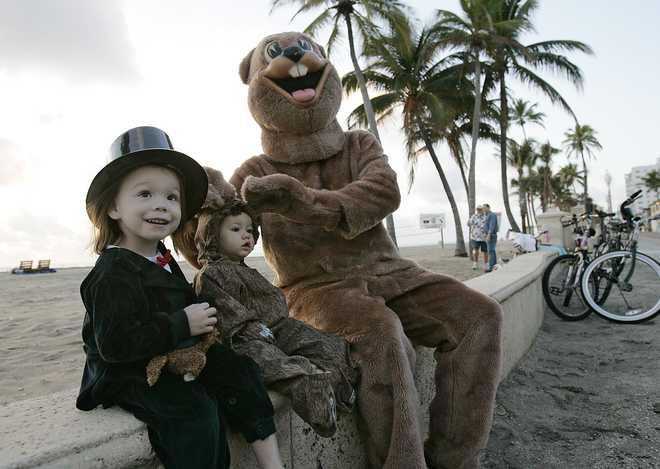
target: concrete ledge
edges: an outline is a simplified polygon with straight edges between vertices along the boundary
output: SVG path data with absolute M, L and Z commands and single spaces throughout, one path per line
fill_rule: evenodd
M 92 412 L 77 411 L 74 405 L 77 388 L 40 398 L 16 402 L 0 407 L 0 469 L 38 468 L 87 469 L 110 468 L 114 469 L 158 467 L 148 441 L 144 425 L 118 408 L 98 409 Z M 465 282 L 469 286 L 499 301 L 504 311 L 503 339 L 504 351 L 504 364 L 501 378 L 505 377 L 531 346 L 543 319 L 543 302 L 540 283 L 543 269 L 553 255 L 544 251 L 517 257 L 500 270 Z M 338 433 L 330 439 L 319 438 L 289 407 L 287 400 L 281 396 L 271 392 L 276 411 L 279 444 L 287 469 L 332 468 L 367 468 L 366 457 L 357 428 L 355 415 L 341 414 Z M 420 402 L 420 413 L 426 431 L 428 427 L 428 416 L 426 410 L 434 393 L 433 373 L 435 362 L 432 349 L 419 348 L 416 366 L 416 378 Z M 256 463 L 247 445 L 233 434 L 231 440 L 232 468 L 255 468 Z

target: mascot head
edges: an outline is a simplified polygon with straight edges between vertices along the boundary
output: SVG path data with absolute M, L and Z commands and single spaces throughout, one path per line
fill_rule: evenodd
M 315 133 L 333 123 L 341 102 L 342 92 L 340 79 L 334 67 L 326 59 L 324 49 L 303 33 L 289 32 L 267 36 L 243 59 L 239 70 L 242 81 L 249 86 L 248 100 L 251 113 L 259 125 L 265 130 L 290 134 L 303 135 Z

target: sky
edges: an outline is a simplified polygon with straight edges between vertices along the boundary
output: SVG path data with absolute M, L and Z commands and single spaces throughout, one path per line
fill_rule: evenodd
M 117 136 L 134 126 L 153 125 L 169 133 L 175 148 L 195 158 L 201 163 L 221 170 L 227 177 L 247 158 L 261 153 L 260 130 L 247 109 L 247 88 L 238 77 L 238 64 L 262 37 L 272 33 L 304 29 L 314 16 L 302 15 L 290 22 L 294 7 L 283 7 L 270 14 L 270 1 L 166 0 L 0 0 L 0 253 L 0 270 L 16 266 L 20 260 L 50 258 L 54 267 L 93 265 L 95 257 L 89 248 L 92 230 L 83 203 L 91 179 L 107 161 L 108 147 Z M 593 126 L 604 149 L 589 164 L 590 191 L 597 204 L 606 205 L 605 171 L 611 172 L 614 205 L 625 198 L 624 175 L 631 167 L 652 164 L 660 157 L 656 144 L 660 98 L 656 90 L 660 68 L 657 47 L 660 42 L 660 1 L 604 2 L 600 0 L 542 0 L 533 21 L 537 29 L 522 40 L 527 43 L 550 39 L 573 39 L 588 43 L 596 55 L 573 54 L 570 59 L 582 69 L 585 77 L 584 90 L 576 90 L 559 76 L 543 73 L 572 106 L 581 123 Z M 391 120 L 380 129 L 383 146 L 401 186 L 402 202 L 394 217 L 400 245 L 433 244 L 440 241 L 440 232 L 419 229 L 420 213 L 445 213 L 448 223 L 443 236 L 447 242 L 456 238 L 450 208 L 430 158 L 420 157 L 414 186 L 408 192 L 407 169 L 400 121 Z M 544 127 L 527 128 L 528 135 L 559 148 L 573 120 L 539 94 L 514 81 L 513 95 L 536 103 L 546 115 Z M 477 163 L 477 203 L 489 202 L 495 211 L 503 210 L 495 146 L 479 141 Z M 466 224 L 467 200 L 457 167 L 449 160 L 447 148 L 437 147 Z M 430 22 L 437 7 L 459 12 L 458 0 L 409 0 L 419 22 Z M 331 58 L 341 75 L 352 69 L 344 41 Z M 337 119 L 346 128 L 346 116 L 359 104 L 359 94 L 345 98 Z M 522 134 L 514 127 L 510 132 L 517 139 Z M 327 34 L 321 33 L 318 41 L 324 45 Z M 567 163 L 562 156 L 554 167 Z

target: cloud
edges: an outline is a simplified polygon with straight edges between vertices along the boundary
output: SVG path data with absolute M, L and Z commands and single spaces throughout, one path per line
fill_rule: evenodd
M 13 216 L 8 222 L 3 234 L 16 238 L 31 238 L 44 240 L 44 238 L 65 239 L 73 235 L 73 231 L 59 222 L 56 217 L 45 215 L 37 215 L 29 212 L 19 215 Z
M 24 179 L 25 171 L 25 166 L 19 155 L 19 148 L 9 140 L 0 139 L 0 186 L 16 184 L 20 182 Z
M 11 72 L 45 70 L 56 73 L 74 81 L 103 82 L 130 82 L 138 77 L 133 48 L 128 38 L 127 29 L 120 7 L 120 2 L 101 0 L 0 0 L 0 58 L 0 69 L 4 68 Z

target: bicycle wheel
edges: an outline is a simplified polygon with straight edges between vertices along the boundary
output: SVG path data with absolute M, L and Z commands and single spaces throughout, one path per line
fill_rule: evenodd
M 579 275 L 579 271 L 580 256 L 573 254 L 566 254 L 557 257 L 547 267 L 544 272 L 542 280 L 542 292 L 547 305 L 557 316 L 564 320 L 571 321 L 581 320 L 587 317 L 592 311 L 584 301 L 580 291 L 580 283 L 576 276 Z M 592 291 L 595 290 L 595 285 L 592 281 L 591 285 Z M 599 296 L 594 291 L 594 297 Z
M 660 313 L 660 295 L 658 287 L 660 283 L 660 264 L 650 256 L 637 252 L 634 264 L 631 251 L 614 251 L 597 258 L 586 267 L 580 284 L 583 289 L 590 283 L 599 282 L 601 289 L 607 289 L 608 295 L 594 296 L 588 289 L 583 291 L 584 298 L 591 309 L 601 316 L 614 322 L 635 323 L 651 319 Z

